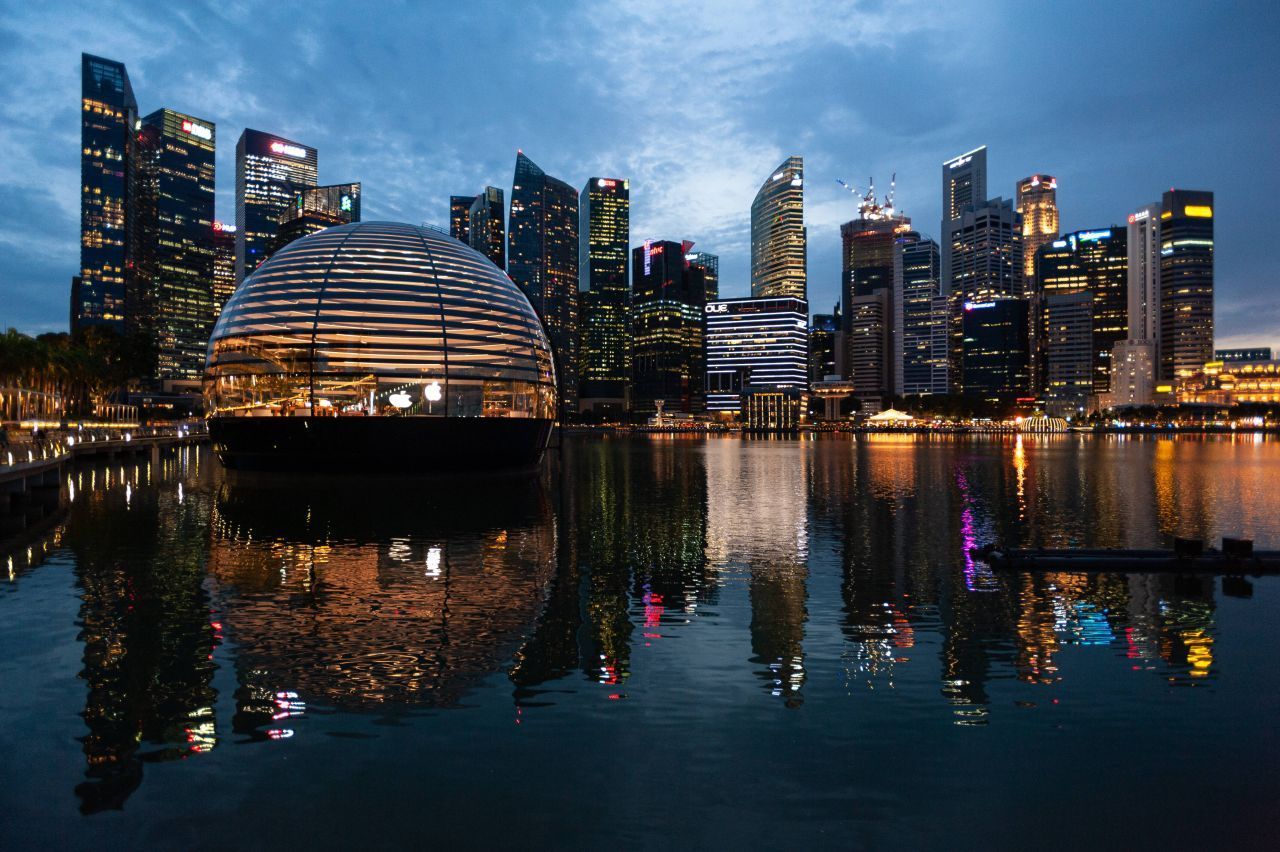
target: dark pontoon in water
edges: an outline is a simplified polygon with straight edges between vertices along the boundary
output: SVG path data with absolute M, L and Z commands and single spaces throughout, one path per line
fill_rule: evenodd
M 1109 549 L 1099 548 L 1043 549 L 1013 549 L 991 544 L 971 550 L 972 555 L 998 570 L 1022 571 L 1136 572 L 1215 573 L 1238 575 L 1280 574 L 1280 551 L 1254 551 L 1251 540 L 1224 538 L 1222 549 L 1205 548 L 1202 541 L 1191 539 L 1176 539 L 1174 549 Z

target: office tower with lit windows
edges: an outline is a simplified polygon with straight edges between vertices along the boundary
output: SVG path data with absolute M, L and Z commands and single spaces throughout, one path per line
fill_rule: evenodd
M 1160 306 L 1159 379 L 1171 382 L 1203 370 L 1205 363 L 1212 359 L 1214 328 L 1214 279 L 1213 260 L 1214 238 L 1214 198 L 1212 192 L 1174 189 L 1163 193 L 1160 217 Z
M 582 332 L 580 346 L 580 409 L 620 414 L 625 411 L 630 374 L 629 319 L 630 291 L 628 273 L 630 199 L 628 179 L 593 177 L 586 182 L 579 195 L 579 293 L 582 300 Z
M 739 412 L 743 406 L 743 397 L 753 392 L 785 390 L 805 394 L 809 386 L 808 303 L 800 298 L 758 298 L 719 300 L 705 305 L 705 330 L 707 410 L 711 412 Z
M 911 230 L 911 219 L 895 211 L 891 194 L 880 204 L 872 187 L 859 201 L 859 218 L 842 225 L 842 313 L 846 351 L 844 363 L 863 411 L 878 412 L 887 396 L 893 393 L 897 380 L 894 354 L 898 347 L 895 322 L 894 273 L 896 247 L 899 241 L 915 242 L 920 236 Z
M 1127 322 L 1129 339 L 1142 340 L 1157 344 L 1160 334 L 1160 224 L 1161 204 L 1155 203 L 1144 206 L 1128 216 L 1127 230 L 1128 267 L 1127 276 Z
M 213 307 L 212 316 L 215 322 L 223 307 L 234 291 L 235 287 L 234 261 L 235 255 L 235 226 L 217 221 L 213 225 L 214 268 L 213 279 Z
M 215 255 L 213 236 L 215 196 L 215 159 L 216 129 L 213 122 L 162 108 L 143 118 L 137 141 L 137 257 L 135 266 L 142 317 L 139 325 L 149 334 L 156 352 L 155 378 L 171 390 L 175 382 L 198 388 L 213 320 Z
M 1078 342 L 1074 336 L 1065 343 L 1060 323 L 1055 321 L 1049 308 L 1049 297 L 1087 292 L 1091 308 L 1089 320 L 1091 343 L 1090 389 L 1083 395 L 1107 393 L 1111 385 L 1111 361 L 1113 348 L 1128 337 L 1128 300 L 1129 254 L 1126 230 L 1117 226 L 1069 233 L 1042 247 L 1038 255 L 1036 278 L 1039 296 L 1032 303 L 1032 369 L 1035 393 L 1046 392 L 1052 400 L 1081 395 L 1075 380 Z M 1060 301 L 1059 312 L 1076 310 Z M 1072 334 L 1078 333 L 1078 324 L 1072 313 Z M 1070 381 L 1052 378 L 1070 374 Z
M 270 254 L 276 239 L 281 217 L 296 200 L 297 193 L 318 184 L 317 150 L 278 136 L 251 129 L 245 129 L 238 140 L 236 150 L 236 249 L 235 272 L 237 285 L 255 270 Z
M 810 384 L 825 381 L 828 377 L 837 375 L 836 341 L 840 336 L 840 312 L 838 304 L 830 314 L 813 314 L 809 328 L 809 374 Z
M 271 254 L 297 239 L 330 227 L 361 221 L 361 183 L 352 183 L 321 186 L 305 189 L 297 193 L 293 202 L 282 214 Z
M 957 227 L 965 209 L 971 205 L 982 204 L 987 198 L 987 148 L 983 146 L 942 163 L 942 217 L 940 235 L 941 259 L 941 282 L 944 293 L 951 293 L 953 289 L 952 261 L 954 250 L 953 230 Z
M 964 330 L 966 326 L 995 318 L 1002 320 L 1012 305 L 1002 305 L 999 311 L 978 313 L 971 317 L 963 308 L 965 303 L 985 303 L 996 299 L 1021 298 L 1023 294 L 1023 262 L 1020 218 L 1010 201 L 999 198 L 966 205 L 957 219 L 949 223 L 951 262 L 952 343 L 950 369 L 959 380 L 953 390 L 969 391 L 960 384 L 970 373 L 966 348 L 970 339 L 981 340 L 982 336 L 972 336 Z M 1024 341 L 1024 356 L 1030 341 Z M 947 247 L 943 246 L 945 260 Z
M 705 297 L 708 302 L 717 300 L 719 296 L 719 256 L 708 252 L 697 251 L 686 253 L 686 259 L 691 265 L 701 269 L 705 279 Z
M 128 306 L 130 264 L 133 259 L 135 144 L 139 111 L 124 64 L 86 54 L 82 54 L 80 248 L 80 270 L 71 308 L 72 329 L 101 324 L 117 331 L 125 331 Z
M 500 269 L 505 269 L 506 258 L 505 200 L 503 190 L 497 187 L 487 186 L 483 192 L 476 196 L 468 212 L 469 223 L 468 230 L 470 245 L 490 259 Z
M 1089 396 L 1095 392 L 1093 371 L 1096 354 L 1094 347 L 1094 295 L 1088 290 L 1066 290 L 1047 293 L 1041 301 L 1042 316 L 1032 318 L 1043 325 L 1041 333 L 1047 355 L 1044 371 L 1045 410 L 1048 414 L 1056 416 L 1075 416 L 1084 412 Z M 1109 359 L 1112 353 L 1109 349 L 1106 353 Z
M 507 273 L 525 294 L 544 326 L 554 352 L 562 407 L 568 412 L 576 412 L 578 394 L 579 289 L 579 224 L 578 191 L 568 184 L 548 175 L 522 152 L 517 152 L 509 216 Z
M 804 222 L 803 185 L 803 159 L 799 156 L 791 156 L 778 166 L 764 182 L 754 199 L 751 210 L 751 289 L 753 298 L 778 297 L 807 298 L 807 235 Z
M 1017 212 L 1022 216 L 1022 233 L 1024 268 L 1024 288 L 1029 295 L 1037 291 L 1034 282 L 1036 255 L 1041 246 L 1057 239 L 1059 235 L 1059 212 L 1056 203 L 1057 179 L 1053 176 L 1036 174 L 1017 182 L 1015 201 Z
M 449 232 L 450 236 L 470 246 L 470 209 L 478 196 L 466 196 L 452 195 L 450 199 L 449 221 L 450 225 Z
M 632 251 L 631 333 L 632 409 L 641 413 L 653 413 L 661 399 L 665 412 L 691 414 L 705 410 L 703 324 L 706 285 L 704 271 L 684 260 L 690 243 L 648 240 Z
M 963 337 L 962 384 L 964 394 L 989 402 L 1006 404 L 1026 395 L 1029 384 L 1028 339 L 1028 308 L 1024 298 L 999 296 L 980 302 L 969 301 L 963 304 L 961 325 Z
M 911 240 L 900 240 L 895 246 L 893 278 L 894 289 L 895 355 L 896 374 L 895 395 L 947 394 L 948 390 L 948 362 L 945 345 L 935 353 L 935 340 L 945 340 L 949 321 L 949 307 L 941 292 L 939 246 L 933 239 L 923 238 Z

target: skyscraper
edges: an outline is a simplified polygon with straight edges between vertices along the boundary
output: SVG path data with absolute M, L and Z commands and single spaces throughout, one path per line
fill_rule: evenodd
M 521 151 L 517 153 L 509 217 L 507 272 L 528 298 L 544 326 L 556 357 L 561 402 L 567 411 L 577 411 L 578 385 L 579 295 L 578 192 L 568 184 L 548 175 Z
M 1169 381 L 1188 376 L 1203 369 L 1206 362 L 1212 360 L 1214 332 L 1213 220 L 1214 202 L 1213 192 L 1174 189 L 1164 193 L 1161 206 L 1160 243 L 1160 308 L 1159 379 Z
M 895 395 L 944 394 L 948 392 L 948 363 L 945 344 L 935 353 L 935 340 L 945 340 L 949 321 L 949 307 L 941 292 L 939 246 L 933 239 L 900 240 L 895 246 L 894 275 L 895 362 L 901 365 L 896 372 Z
M 1016 188 L 1016 210 L 1022 217 L 1022 234 L 1024 265 L 1023 272 L 1025 288 L 1029 293 L 1037 292 L 1034 283 L 1036 255 L 1040 247 L 1057 239 L 1059 232 L 1059 213 L 1056 203 L 1057 180 L 1053 176 L 1037 174 L 1018 181 Z
M 647 240 L 632 252 L 631 334 L 632 406 L 636 412 L 649 413 L 655 412 L 657 400 L 663 401 L 666 413 L 697 413 L 705 408 L 704 378 L 703 315 L 705 303 L 705 277 L 701 268 L 692 266 L 685 259 L 686 245 L 678 242 Z
M 705 305 L 706 331 L 706 382 L 708 411 L 736 412 L 741 409 L 743 395 L 752 391 L 767 390 L 789 390 L 806 393 L 809 385 L 807 302 L 789 297 L 762 299 L 733 299 L 710 302 Z
M 1040 383 L 1033 388 L 1038 392 L 1047 390 L 1051 396 L 1063 397 L 1061 390 L 1054 392 L 1050 374 L 1068 369 L 1054 363 L 1076 358 L 1077 342 L 1074 337 L 1067 344 L 1055 328 L 1062 326 L 1050 315 L 1048 300 L 1051 296 L 1086 293 L 1091 307 L 1088 324 L 1090 339 L 1090 390 L 1084 393 L 1106 393 L 1110 388 L 1112 350 L 1116 344 L 1126 339 L 1128 332 L 1127 307 L 1128 257 L 1127 232 L 1118 226 L 1069 233 L 1042 248 L 1037 259 L 1038 300 L 1033 302 L 1032 331 L 1033 337 L 1032 356 L 1039 364 L 1033 364 L 1033 373 Z M 1069 382 L 1071 395 L 1078 395 L 1074 378 Z M 1059 311 L 1076 310 L 1059 300 Z M 1075 376 L 1076 367 L 1068 368 Z M 1073 334 L 1079 329 L 1072 325 Z
M 630 376 L 628 251 L 629 247 L 629 180 L 614 178 L 593 177 L 587 181 L 579 196 L 580 226 L 579 289 L 582 300 L 582 322 L 580 407 L 607 408 L 612 413 L 624 412 Z
M 791 156 L 778 166 L 758 191 L 751 208 L 751 290 L 754 298 L 787 296 L 800 299 L 807 299 L 807 236 L 804 221 L 803 188 L 803 159 L 799 156 Z
M 134 220 L 134 151 L 139 111 L 124 64 L 82 53 L 81 148 L 81 225 L 79 286 L 73 291 L 72 328 L 103 324 L 118 331 L 125 331 Z
M 978 360 L 971 358 L 970 347 L 992 344 L 1002 347 L 999 352 L 989 353 L 992 358 L 1004 358 L 1008 343 L 1002 335 L 1012 326 L 1008 317 L 1020 304 L 1024 315 L 1029 309 L 1023 298 L 1023 264 L 1020 218 L 1010 201 L 998 198 L 966 205 L 957 218 L 947 224 L 950 230 L 952 306 L 953 310 L 951 370 L 963 383 L 970 375 L 985 376 L 989 364 L 974 371 L 971 365 L 985 362 L 982 353 L 976 353 Z M 970 333 L 987 321 L 1000 322 L 1001 328 L 989 334 Z M 982 378 L 981 394 L 994 398 L 996 384 L 988 378 Z M 1011 360 L 1000 368 L 1009 380 L 1021 373 Z M 987 304 L 999 301 L 996 310 L 970 311 L 966 304 Z M 1029 339 L 1022 342 L 1022 361 L 1028 360 Z M 1029 325 L 1025 315 L 1019 327 L 1025 331 Z M 962 385 L 959 389 L 968 395 L 971 389 Z M 1027 386 L 1020 390 L 1024 393 L 1029 390 L 1029 375 Z
M 987 148 L 982 146 L 945 162 L 942 167 L 942 219 L 940 233 L 941 250 L 941 281 L 945 294 L 952 291 L 953 226 L 961 217 L 966 207 L 984 202 L 987 197 L 986 164 Z
M 490 259 L 500 269 L 506 269 L 506 255 L 505 203 L 503 190 L 497 187 L 487 186 L 481 194 L 477 195 L 468 212 L 469 223 L 468 228 L 470 245 Z
M 842 291 L 843 317 L 846 346 L 845 365 L 863 410 L 879 411 L 885 397 L 891 394 L 897 382 L 894 353 L 897 348 L 894 317 L 894 280 L 895 246 L 899 240 L 916 241 L 920 236 L 910 230 L 911 220 L 895 211 L 891 194 L 880 205 L 872 187 L 860 200 L 858 218 L 841 226 L 842 244 Z
M 470 246 L 470 209 L 478 196 L 466 196 L 452 195 L 450 199 L 450 211 L 449 216 L 450 228 L 449 235 Z
M 275 240 L 271 250 L 272 254 L 297 239 L 330 227 L 361 221 L 361 183 L 352 183 L 322 186 L 305 189 L 296 194 L 293 204 L 286 208 L 281 216 Z
M 1088 290 L 1048 291 L 1041 301 L 1041 315 L 1032 319 L 1042 325 L 1041 335 L 1045 355 L 1043 391 L 1046 397 L 1046 413 L 1057 416 L 1071 416 L 1082 412 L 1090 395 L 1094 392 L 1093 368 L 1097 353 L 1094 348 L 1094 295 Z M 1109 360 L 1112 353 L 1109 348 L 1106 354 Z M 1042 256 L 1042 263 L 1049 258 Z
M 963 306 L 962 323 L 963 345 L 963 394 L 995 403 L 1009 403 L 1026 393 L 1029 385 L 1028 342 L 1028 312 L 1025 300 L 1017 297 L 998 297 L 982 302 L 966 302 Z
M 686 253 L 686 260 L 693 266 L 700 268 L 704 274 L 706 298 L 707 302 L 717 300 L 719 296 L 719 256 L 706 252 L 699 251 Z
M 215 255 L 213 236 L 215 193 L 215 125 L 210 121 L 162 108 L 144 118 L 137 142 L 137 259 L 135 263 L 141 314 L 139 325 L 150 333 L 156 350 L 156 379 L 165 383 L 182 382 L 194 385 L 200 380 L 213 319 Z
M 829 376 L 836 375 L 836 344 L 841 322 L 838 304 L 836 310 L 828 314 L 813 314 L 809 329 L 809 374 L 810 384 L 823 381 Z
M 1127 291 L 1128 339 L 1151 341 L 1154 345 L 1160 337 L 1160 224 L 1161 204 L 1153 203 L 1141 208 L 1128 216 L 1127 237 L 1128 258 Z
M 290 205 L 295 204 L 298 191 L 318 185 L 317 150 L 272 134 L 245 128 L 236 146 L 236 249 L 235 272 L 237 285 L 256 269 L 269 255 L 275 242 L 281 216 Z
M 234 270 L 236 227 L 216 220 L 213 224 L 214 266 L 213 283 L 213 306 L 212 317 L 216 320 L 226 302 L 231 296 L 236 286 Z

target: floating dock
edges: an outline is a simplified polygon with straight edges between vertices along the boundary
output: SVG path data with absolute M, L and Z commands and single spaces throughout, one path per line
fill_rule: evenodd
M 1205 548 L 1203 542 L 1191 539 L 1176 539 L 1174 549 L 1110 549 L 1106 548 L 1056 549 L 1015 549 L 992 545 L 972 549 L 971 554 L 996 570 L 1015 571 L 1122 572 L 1249 575 L 1280 574 L 1280 551 L 1254 551 L 1248 539 L 1223 539 L 1223 549 Z

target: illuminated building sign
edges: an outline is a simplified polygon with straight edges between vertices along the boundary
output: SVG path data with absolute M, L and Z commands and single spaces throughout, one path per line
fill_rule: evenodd
M 614 180 L 601 178 L 597 180 L 597 186 L 602 187 L 608 187 L 610 188 L 616 186 L 617 182 Z
M 1211 207 L 1203 205 L 1189 205 L 1184 208 L 1184 216 L 1198 218 L 1212 218 L 1213 212 Z
M 1065 248 L 1068 244 L 1066 240 L 1055 240 L 1052 244 L 1052 248 Z
M 213 229 L 215 232 L 226 233 L 234 233 L 237 229 L 235 225 L 227 224 L 215 220 L 213 223 Z
M 273 141 L 269 147 L 273 153 L 284 154 L 296 158 L 300 158 L 305 157 L 306 153 L 305 149 L 299 146 L 286 143 L 279 141 Z
M 1149 219 L 1149 211 L 1144 209 L 1129 215 L 1128 220 L 1131 224 Z
M 351 197 L 348 195 L 342 195 L 340 201 L 340 209 L 343 211 L 351 211 L 352 205 Z
M 721 304 L 712 303 L 706 305 L 704 311 L 709 314 L 714 314 L 727 313 L 729 308 L 727 304 L 719 303 Z
M 1105 239 L 1110 239 L 1113 232 L 1109 229 L 1102 230 L 1097 230 L 1082 232 L 1078 234 L 1078 238 L 1081 242 L 1092 241 L 1097 241 Z
M 987 309 L 995 307 L 995 302 L 964 302 L 964 310 L 969 311 L 983 309 Z
M 213 136 L 213 132 L 211 128 L 200 125 L 188 120 L 184 120 L 181 125 L 182 131 L 205 140 L 212 140 Z

